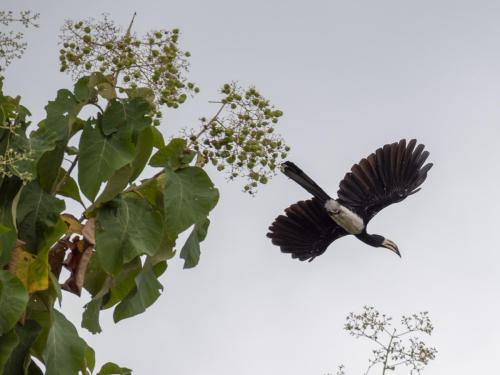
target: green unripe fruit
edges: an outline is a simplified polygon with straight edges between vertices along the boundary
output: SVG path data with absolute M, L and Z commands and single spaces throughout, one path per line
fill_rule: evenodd
M 86 43 L 90 43 L 92 39 L 91 38 L 89 35 L 84 35 L 83 37 L 83 41 Z
M 194 90 L 195 93 L 199 93 L 200 91 L 200 90 L 197 86 Z
M 84 29 L 85 34 L 86 33 L 90 33 L 91 32 L 91 28 L 88 26 L 87 25 Z
M 90 70 L 92 68 L 92 64 L 89 62 L 88 62 L 85 64 L 85 68 L 88 70 Z
M 89 47 L 85 47 L 83 50 L 83 53 L 86 54 L 90 54 L 91 50 Z

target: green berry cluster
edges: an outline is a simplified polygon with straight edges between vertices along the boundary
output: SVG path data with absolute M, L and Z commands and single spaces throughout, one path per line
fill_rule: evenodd
M 286 156 L 289 148 L 275 131 L 275 127 L 283 112 L 274 108 L 255 88 L 251 87 L 245 90 L 233 82 L 222 87 L 221 92 L 223 96 L 220 109 L 214 117 L 208 120 L 205 118 L 201 118 L 202 128 L 198 133 L 189 135 L 194 148 L 205 161 L 212 164 L 220 171 L 226 171 L 228 178 L 232 180 L 238 177 L 244 177 L 247 181 L 244 186 L 244 191 L 254 195 L 259 184 L 266 184 L 275 173 L 277 167 Z
M 120 92 L 127 92 L 142 87 L 151 89 L 155 97 L 155 104 L 176 108 L 186 100 L 189 95 L 199 92 L 199 88 L 185 78 L 189 66 L 188 59 L 191 53 L 181 51 L 178 46 L 179 34 L 179 29 L 153 31 L 146 34 L 143 38 L 139 38 L 129 30 L 125 32 L 104 15 L 102 20 L 96 21 L 91 19 L 77 22 L 71 21 L 66 21 L 61 33 L 60 70 L 71 74 L 75 80 L 93 72 L 98 71 L 111 77 Z

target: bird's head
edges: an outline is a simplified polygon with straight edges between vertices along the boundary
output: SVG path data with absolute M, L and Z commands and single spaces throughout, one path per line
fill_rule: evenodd
M 401 257 L 401 255 L 398 249 L 398 246 L 392 241 L 388 239 L 384 238 L 380 246 L 383 247 L 384 247 L 390 250 L 396 254 L 400 257 Z

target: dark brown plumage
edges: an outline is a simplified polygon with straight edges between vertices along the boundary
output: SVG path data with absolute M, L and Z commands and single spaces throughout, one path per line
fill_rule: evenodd
M 362 241 L 373 246 L 381 246 L 388 247 L 386 241 L 392 243 L 396 249 L 390 248 L 399 254 L 396 245 L 381 236 L 366 234 L 366 225 L 379 211 L 391 204 L 399 202 L 420 190 L 419 186 L 424 182 L 432 164 L 424 164 L 429 154 L 421 144 L 417 146 L 416 140 L 408 141 L 402 140 L 396 143 L 387 144 L 353 166 L 340 183 L 337 202 L 362 219 L 364 227 L 361 233 L 350 233 L 334 220 L 335 213 L 326 211 L 325 203 L 332 199 L 309 177 L 293 163 L 285 162 L 281 168 L 284 173 L 314 195 L 313 199 L 297 202 L 285 210 L 285 215 L 279 215 L 269 228 L 268 237 L 272 239 L 272 243 L 280 247 L 281 251 L 301 260 L 311 260 L 322 254 L 333 241 L 348 234 L 354 234 Z

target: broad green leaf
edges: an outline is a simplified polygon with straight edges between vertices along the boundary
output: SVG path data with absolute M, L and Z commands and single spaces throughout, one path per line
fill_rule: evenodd
M 118 198 L 97 209 L 96 252 L 102 266 L 107 272 L 116 276 L 123 264 L 129 262 L 136 257 L 143 254 L 153 255 L 157 250 L 161 240 L 163 226 L 160 214 L 144 199 L 140 198 L 131 192 L 128 196 Z
M 130 165 L 126 165 L 114 173 L 108 181 L 105 187 L 102 192 L 97 198 L 92 207 L 99 207 L 104 203 L 109 201 L 113 199 L 120 193 L 125 189 L 128 184 L 132 174 L 132 168 Z M 89 207 L 89 212 L 93 209 Z
M 93 334 L 103 332 L 99 322 L 99 317 L 102 304 L 103 297 L 93 299 L 85 305 L 84 310 L 82 317 L 82 321 L 81 326 L 86 329 Z
M 150 127 L 145 129 L 138 135 L 136 147 L 136 153 L 134 159 L 132 163 L 132 174 L 130 178 L 130 182 L 134 180 L 140 175 L 147 163 L 151 155 L 153 147 L 153 140 L 152 127 Z
M 67 227 L 63 220 L 59 219 L 53 227 L 47 230 L 39 248 L 39 251 L 33 263 L 29 265 L 28 282 L 28 290 L 31 294 L 36 291 L 46 290 L 49 286 L 49 270 L 48 255 L 50 248 L 66 231 Z
M 150 264 L 146 263 L 142 271 L 136 276 L 135 280 L 136 288 L 127 295 L 116 307 L 113 314 L 113 318 L 115 322 L 143 313 L 146 309 L 154 303 L 160 295 L 163 288 L 159 282 Z
M 4 368 L 19 342 L 19 339 L 14 328 L 7 333 L 0 336 L 0 373 L 4 374 Z
M 219 197 L 218 191 L 204 170 L 198 167 L 188 167 L 174 171 L 169 168 L 165 168 L 164 195 L 164 202 L 167 230 L 173 235 L 180 233 L 199 221 L 203 220 L 216 205 Z
M 0 188 L 0 223 L 3 229 L 0 233 L 0 266 L 3 266 L 10 261 L 10 253 L 13 248 L 17 238 L 14 215 L 16 214 L 17 208 L 14 203 L 22 186 L 22 182 L 16 178 L 5 179 Z
M 89 292 L 92 297 L 95 297 L 103 288 L 107 282 L 109 277 L 104 270 L 101 265 L 98 257 L 94 253 L 90 260 L 86 270 L 85 278 L 84 283 L 84 288 Z
M 18 344 L 10 356 L 4 368 L 4 374 L 24 374 L 30 365 L 30 350 L 33 344 L 41 332 L 41 327 L 35 320 L 28 320 L 22 325 L 17 325 L 15 329 L 18 340 Z M 34 373 L 36 372 L 28 372 L 28 374 Z
M 26 307 L 29 298 L 28 294 L 21 281 L 16 276 L 5 270 L 0 270 L 0 336 L 12 329 L 23 313 Z
M 103 310 L 111 307 L 120 301 L 129 294 L 130 291 L 134 288 L 135 284 L 135 278 L 139 273 L 142 269 L 140 257 L 136 257 L 131 261 L 125 264 L 122 269 L 117 276 L 113 278 L 108 296 L 109 297 L 106 302 L 103 306 Z
M 78 175 L 78 180 L 82 191 L 89 200 L 93 201 L 102 183 L 110 178 L 116 171 L 132 161 L 134 157 L 135 150 L 130 137 L 130 133 L 126 131 L 119 131 L 108 137 L 104 136 L 99 129 L 99 127 L 93 127 L 88 123 L 84 129 L 80 141 L 80 155 Z
M 43 154 L 38 162 L 37 166 L 37 170 L 38 180 L 41 187 L 48 193 L 52 193 L 52 190 L 55 186 L 58 180 L 58 176 L 61 168 L 60 167 L 64 157 L 65 142 L 58 142 L 55 148 L 52 150 Z
M 206 218 L 198 223 L 196 223 L 190 235 L 186 241 L 180 253 L 180 257 L 185 260 L 184 264 L 184 268 L 190 268 L 194 267 L 198 264 L 200 256 L 200 243 L 205 239 L 210 222 L 208 218 Z
M 85 360 L 85 355 L 86 343 L 78 335 L 76 328 L 58 310 L 53 310 L 53 321 L 47 337 L 46 347 L 43 353 L 43 358 L 46 368 L 46 373 L 52 375 L 73 375 L 77 374 Z
M 120 367 L 113 363 L 109 362 L 105 364 L 104 364 L 100 370 L 97 374 L 98 375 L 130 375 L 132 374 L 132 370 L 125 368 Z
M 163 147 L 156 152 L 153 156 L 150 161 L 150 165 L 154 167 L 165 167 L 167 166 L 174 170 L 187 166 L 191 162 L 194 157 L 195 153 L 187 149 L 187 144 L 185 139 L 177 138 L 173 138 L 169 144 Z
M 157 127 L 152 127 L 153 141 L 153 146 L 157 149 L 159 149 L 165 146 L 165 142 L 162 134 L 158 129 Z
M 125 106 L 120 99 L 115 99 L 111 101 L 109 106 L 107 107 L 102 116 L 102 120 L 101 124 L 104 135 L 108 136 L 122 128 L 126 126 L 127 117 L 126 116 Z
M 63 89 L 58 91 L 56 99 L 49 102 L 45 108 L 47 113 L 46 119 L 40 123 L 37 129 L 31 133 L 30 142 L 30 147 L 31 151 L 29 160 L 20 163 L 19 168 L 34 174 L 37 163 L 44 153 L 52 151 L 58 146 L 64 150 L 66 144 L 71 134 L 73 134 L 73 125 L 77 120 L 77 116 L 85 102 L 81 104 L 69 90 Z M 51 166 L 49 160 L 42 163 L 47 166 L 56 173 L 60 163 L 55 163 Z M 60 157 L 60 152 L 48 158 Z M 38 169 L 40 174 L 44 173 L 44 169 Z M 50 182 L 50 178 L 46 179 Z M 45 180 L 43 185 L 45 188 Z
M 51 228 L 56 225 L 59 219 L 59 214 L 64 210 L 65 206 L 64 201 L 58 199 L 43 190 L 40 186 L 37 181 L 33 181 L 24 187 L 22 191 L 17 209 L 17 219 L 19 234 L 19 238 L 25 242 L 28 249 L 33 252 L 37 249 L 46 232 Z
M 92 98 L 96 96 L 97 92 L 94 87 L 95 83 L 95 78 L 91 76 L 86 76 L 79 79 L 75 85 L 74 88 L 75 97 L 78 102 L 89 102 Z
M 67 175 L 63 183 L 56 194 L 71 198 L 80 203 L 84 204 L 80 195 L 80 191 L 75 180 L 71 176 Z M 57 179 L 58 183 L 66 174 L 66 171 L 60 167 L 59 172 Z
M 104 112 L 102 120 L 102 127 L 103 133 L 107 136 L 117 131 L 121 128 L 126 127 L 133 130 L 134 133 L 140 132 L 151 125 L 151 118 L 147 116 L 152 106 L 145 99 L 137 97 L 139 98 L 125 99 L 114 99 L 109 107 Z
M 59 303 L 59 307 L 61 307 L 62 299 L 62 292 L 61 287 L 57 279 L 53 273 L 49 271 L 49 293 L 51 294 L 52 298 L 57 299 Z
M 91 374 L 94 370 L 95 366 L 95 352 L 91 347 L 87 345 L 85 351 L 85 365 L 83 369 L 81 370 L 85 370 L 88 369 Z
M 125 107 L 127 122 L 132 129 L 137 134 L 143 130 L 151 125 L 152 121 L 148 114 L 151 109 L 151 104 L 145 99 L 141 97 L 138 97 L 125 100 Z

